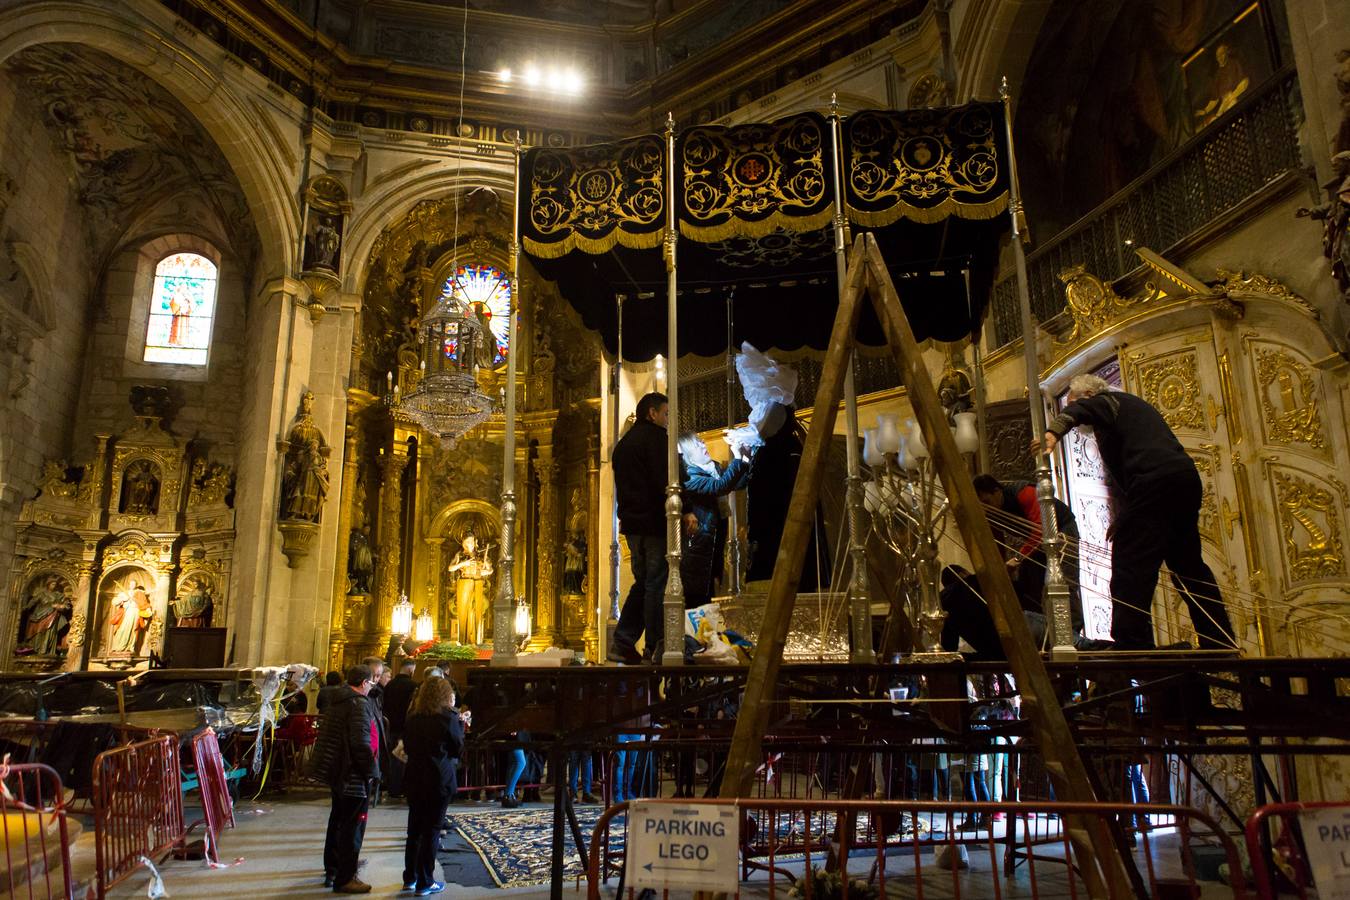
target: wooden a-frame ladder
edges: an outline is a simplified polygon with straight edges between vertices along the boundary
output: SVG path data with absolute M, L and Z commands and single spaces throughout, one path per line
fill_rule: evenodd
M 770 585 L 763 619 L 735 729 L 720 796 L 727 798 L 750 796 L 756 768 L 762 763 L 762 738 L 769 728 L 770 702 L 777 680 L 818 497 L 861 306 L 858 299 L 864 291 L 871 297 L 965 544 L 1022 697 L 1023 716 L 1029 719 L 1058 800 L 1085 803 L 1096 800 L 1087 772 L 1027 624 L 1000 553 L 946 421 L 944 413 L 874 236 L 860 233 L 850 250 L 845 287 L 840 299 L 813 407 L 814 411 Z M 1069 815 L 1065 822 L 1087 889 L 1093 898 L 1122 898 L 1135 896 L 1119 846 L 1104 818 Z

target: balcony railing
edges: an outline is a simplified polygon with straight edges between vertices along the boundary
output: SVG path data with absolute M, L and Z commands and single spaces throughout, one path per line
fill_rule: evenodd
M 1253 91 L 1225 115 L 1065 231 L 1027 257 L 1031 305 L 1035 318 L 1042 322 L 1057 314 L 1066 304 L 1058 273 L 1072 265 L 1083 264 L 1089 272 L 1107 281 L 1121 277 L 1139 264 L 1132 248 L 1146 246 L 1162 253 L 1188 238 L 1282 175 L 1301 166 L 1297 132 L 1300 104 L 1297 78 L 1292 67 L 1287 67 Z M 997 347 L 1008 343 L 1021 334 L 1015 278 L 1010 274 L 995 284 L 992 300 L 992 326 Z

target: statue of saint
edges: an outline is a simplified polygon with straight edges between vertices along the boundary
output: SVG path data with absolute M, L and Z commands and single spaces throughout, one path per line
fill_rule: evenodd
M 479 550 L 474 532 L 470 529 L 463 538 L 461 549 L 449 566 L 447 571 L 455 577 L 456 618 L 459 626 L 460 643 L 481 644 L 484 638 L 484 619 L 489 603 L 488 585 L 495 569 L 489 554 L 491 545 L 486 545 Z
M 370 582 L 375 566 L 366 527 L 364 525 L 350 532 L 349 543 L 348 574 L 351 582 L 351 592 L 358 594 L 370 594 Z
M 117 594 L 110 610 L 108 623 L 111 629 L 107 644 L 107 654 L 135 655 L 154 617 L 154 613 L 149 596 L 137 580 L 132 580 L 128 586 Z
M 177 628 L 206 628 L 210 626 L 213 609 L 212 587 L 204 577 L 193 575 L 183 584 L 172 604 Z
M 564 556 L 563 569 L 563 593 L 578 594 L 583 592 L 587 566 L 587 544 L 586 535 L 587 515 L 581 489 L 576 487 L 571 494 L 569 504 L 571 511 L 567 524 L 567 539 L 563 549 Z
M 329 479 L 326 466 L 327 449 L 322 434 L 313 422 L 312 411 L 314 394 L 306 390 L 301 397 L 299 411 L 288 435 L 280 507 L 280 518 L 284 521 L 318 522 L 329 487 Z
M 23 609 L 26 619 L 22 632 L 22 641 L 19 651 L 42 656 L 56 656 L 61 649 L 70 617 L 72 606 L 65 590 L 63 580 L 57 576 L 51 574 L 32 588 Z
M 147 460 L 137 460 L 127 467 L 123 476 L 123 482 L 121 512 L 136 515 L 152 515 L 158 513 L 158 496 L 160 485 L 154 465 Z
M 321 215 L 313 232 L 312 243 L 313 263 L 314 267 L 332 270 L 336 270 L 336 260 L 340 246 L 341 238 L 332 217 L 327 215 Z

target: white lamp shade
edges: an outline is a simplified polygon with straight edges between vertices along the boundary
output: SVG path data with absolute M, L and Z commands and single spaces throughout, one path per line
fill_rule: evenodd
M 530 636 L 531 632 L 531 619 L 529 606 L 522 599 L 518 604 L 515 612 L 514 621 L 514 629 L 517 636 L 523 638 Z
M 865 463 L 872 468 L 884 464 L 884 456 L 879 446 L 878 428 L 872 428 L 864 430 L 864 442 L 862 456 Z
M 955 414 L 954 438 L 959 452 L 963 454 L 975 454 L 979 448 L 979 436 L 975 426 L 976 414 L 968 411 Z
M 877 434 L 878 451 L 883 454 L 899 453 L 902 440 L 898 425 L 898 414 L 878 414 L 877 419 L 877 426 L 875 430 Z
M 880 486 L 875 482 L 868 482 L 864 484 L 864 505 L 866 510 L 870 513 L 876 513 L 882 506 L 882 496 Z
M 414 639 L 420 643 L 424 643 L 433 640 L 434 636 L 434 623 L 431 615 L 429 611 L 425 609 L 418 615 L 414 628 Z
M 408 635 L 412 632 L 413 624 L 413 605 L 404 594 L 392 609 L 391 630 L 394 635 Z
M 909 426 L 908 447 L 909 455 L 918 462 L 929 457 L 929 452 L 924 439 L 921 428 L 917 421 L 912 419 L 907 422 Z

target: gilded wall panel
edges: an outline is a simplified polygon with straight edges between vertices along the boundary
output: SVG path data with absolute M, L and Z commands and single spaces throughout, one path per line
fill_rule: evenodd
M 1320 409 L 1321 405 L 1320 387 L 1312 369 L 1300 355 L 1280 345 L 1249 342 L 1249 357 L 1253 370 L 1253 381 L 1257 389 L 1264 433 L 1267 443 L 1298 446 L 1322 452 L 1327 445 Z
M 1195 350 L 1188 348 L 1179 351 L 1133 361 L 1133 373 L 1138 382 L 1141 396 L 1159 410 L 1170 427 L 1175 430 L 1207 431 L 1203 393 L 1200 382 L 1198 357 Z
M 1274 463 L 1268 456 L 1265 461 L 1280 533 L 1281 556 L 1286 585 L 1291 588 L 1307 583 L 1345 576 L 1347 572 L 1343 541 L 1344 530 L 1343 523 L 1345 505 L 1344 486 L 1291 467 Z

